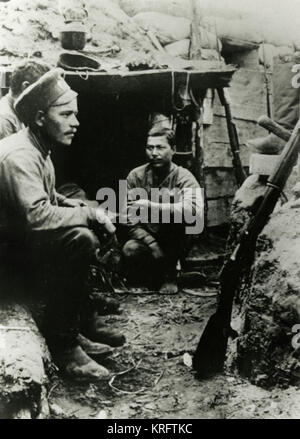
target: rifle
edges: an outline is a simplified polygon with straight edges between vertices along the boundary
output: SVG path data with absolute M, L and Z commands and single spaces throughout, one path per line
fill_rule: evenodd
M 230 144 L 233 157 L 232 161 L 235 172 L 237 183 L 239 187 L 241 186 L 247 177 L 246 173 L 242 165 L 240 154 L 240 149 L 237 131 L 235 123 L 233 120 L 229 95 L 227 90 L 222 88 L 217 89 L 221 104 L 224 106 L 226 117 L 227 126 Z
M 230 324 L 234 297 L 239 285 L 243 269 L 250 251 L 255 249 L 256 240 L 268 221 L 275 207 L 288 178 L 296 161 L 300 144 L 300 120 L 299 120 L 292 133 L 290 138 L 278 160 L 277 164 L 267 183 L 267 188 L 254 217 L 249 220 L 248 224 L 241 235 L 238 244 L 227 263 L 223 267 L 220 277 L 221 291 L 220 298 L 216 313 L 211 316 L 202 334 L 193 358 L 193 367 L 197 372 L 197 377 L 204 377 L 208 375 L 222 371 L 225 362 L 228 338 L 233 332 Z M 272 121 L 269 121 L 269 127 L 272 128 Z
M 263 51 L 263 61 L 264 75 L 266 88 L 267 98 L 267 114 L 269 118 L 272 118 L 273 114 L 272 113 L 272 89 L 269 74 L 270 76 L 270 72 L 268 72 L 267 62 L 266 57 L 265 48 L 265 44 L 264 41 L 262 45 Z
M 102 232 L 100 237 L 98 233 L 98 236 L 101 246 L 96 253 L 96 265 L 91 265 L 90 277 L 88 283 L 92 290 L 97 289 L 101 293 L 119 293 L 120 291 L 124 292 L 128 291 L 125 281 L 119 272 L 121 255 L 121 250 L 115 235 L 109 235 Z M 97 300 L 98 292 L 89 294 L 93 300 Z

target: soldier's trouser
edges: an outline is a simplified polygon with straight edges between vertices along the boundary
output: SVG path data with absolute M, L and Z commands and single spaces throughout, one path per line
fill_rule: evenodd
M 42 330 L 51 348 L 53 345 L 56 348 L 70 347 L 76 343 L 76 338 L 79 331 L 79 315 L 82 304 L 87 298 L 88 291 L 86 284 L 90 266 L 94 261 L 96 249 L 99 247 L 99 242 L 93 231 L 84 227 L 78 227 L 62 230 L 42 232 L 36 232 L 31 235 L 31 241 L 30 245 L 35 263 L 35 269 L 43 267 L 47 293 L 47 302 L 44 320 Z
M 123 253 L 125 261 L 125 267 L 129 280 L 137 279 L 140 282 L 145 281 L 146 284 L 157 281 L 158 284 L 168 279 L 174 279 L 176 275 L 176 269 L 177 261 L 183 256 L 185 240 L 185 236 L 181 228 L 177 228 L 177 233 L 172 230 L 168 231 L 166 230 L 155 237 L 158 244 L 161 249 L 164 256 L 163 258 L 155 260 L 152 255 L 150 249 L 142 241 L 135 239 L 131 239 L 126 242 L 123 248 Z

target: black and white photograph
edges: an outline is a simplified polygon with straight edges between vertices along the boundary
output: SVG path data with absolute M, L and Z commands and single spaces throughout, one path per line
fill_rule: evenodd
M 300 0 L 0 0 L 0 420 L 99 420 L 99 434 L 105 438 L 183 436 L 196 434 L 198 420 L 300 420 Z

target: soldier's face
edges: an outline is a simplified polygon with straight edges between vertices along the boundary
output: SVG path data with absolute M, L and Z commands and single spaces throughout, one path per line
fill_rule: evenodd
M 146 155 L 150 163 L 153 167 L 157 169 L 167 167 L 171 163 L 173 155 L 174 155 L 174 151 L 168 143 L 166 139 L 151 137 L 153 138 L 148 138 L 146 149 Z
M 62 105 L 50 107 L 46 113 L 45 112 L 44 128 L 46 131 L 48 136 L 54 141 L 59 144 L 67 146 L 71 145 L 79 124 L 77 117 L 78 111 L 77 102 L 76 98 L 69 103 Z

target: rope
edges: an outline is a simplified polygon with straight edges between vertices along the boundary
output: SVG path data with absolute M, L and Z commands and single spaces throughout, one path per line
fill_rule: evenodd
M 191 88 L 189 91 L 189 92 L 191 99 L 196 108 L 200 109 L 201 107 L 201 106 L 197 101 Z
M 85 75 L 84 77 L 84 73 L 80 73 L 78 70 L 77 72 L 80 78 L 86 81 L 87 79 L 88 81 L 89 75 L 88 71 L 85 71 Z

